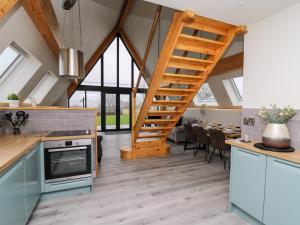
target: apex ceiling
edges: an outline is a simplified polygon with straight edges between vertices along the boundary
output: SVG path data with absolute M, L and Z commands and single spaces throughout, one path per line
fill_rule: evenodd
M 256 22 L 279 11 L 284 8 L 286 8 L 300 1 L 298 0 L 184 0 L 144 0 L 165 6 L 180 10 L 191 10 L 202 16 L 210 18 L 237 25 L 248 25 Z

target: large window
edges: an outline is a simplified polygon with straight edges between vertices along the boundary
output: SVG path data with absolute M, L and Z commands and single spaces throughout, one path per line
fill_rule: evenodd
M 242 77 L 237 77 L 232 79 L 232 81 L 236 89 L 238 95 L 239 95 L 241 101 L 243 97 L 243 77 L 241 76 Z
M 206 83 L 204 83 L 201 87 L 200 89 L 194 98 L 194 104 L 197 106 L 204 104 L 209 105 L 218 105 L 216 100 L 208 84 Z
M 13 43 L 4 49 L 4 50 L 0 55 L 0 82 L 2 82 L 18 65 L 22 60 L 24 57 L 24 55 L 13 46 L 15 46 L 17 45 Z
M 114 130 L 131 129 L 131 99 L 130 94 L 132 89 L 135 85 L 139 74 L 139 69 L 134 60 L 128 51 L 126 46 L 123 42 L 121 38 L 117 36 L 99 59 L 92 69 L 88 73 L 85 79 L 80 84 L 69 100 L 69 107 L 96 107 L 98 112 L 98 130 Z M 146 92 L 147 85 L 146 81 L 142 78 L 140 83 L 138 92 L 142 93 Z

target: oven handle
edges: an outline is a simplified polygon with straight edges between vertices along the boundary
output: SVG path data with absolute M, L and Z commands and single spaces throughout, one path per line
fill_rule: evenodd
M 85 150 L 88 148 L 86 147 L 72 147 L 70 148 L 66 148 L 52 149 L 48 149 L 48 152 L 53 153 L 53 152 L 57 152 L 72 151 L 81 150 Z

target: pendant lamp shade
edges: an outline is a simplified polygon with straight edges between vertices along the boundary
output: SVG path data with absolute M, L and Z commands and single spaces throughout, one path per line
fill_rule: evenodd
M 61 48 L 59 54 L 59 75 L 62 77 L 69 79 L 83 79 L 85 76 L 84 64 L 83 53 L 82 51 L 72 48 Z

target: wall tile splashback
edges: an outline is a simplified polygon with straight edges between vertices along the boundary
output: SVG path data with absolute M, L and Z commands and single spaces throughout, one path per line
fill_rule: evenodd
M 95 132 L 96 120 L 95 111 L 91 110 L 26 110 L 24 111 L 30 115 L 25 125 L 21 127 L 21 131 L 23 134 L 30 133 L 50 131 L 63 130 L 76 130 L 89 129 Z M 1 131 L 7 134 L 11 134 L 13 131 L 11 126 L 9 122 L 5 120 L 4 127 L 4 131 Z M 8 110 L 0 113 L 0 125 L 1 123 L 1 115 L 3 114 L 4 119 L 4 112 L 10 112 L 14 113 L 18 110 Z
M 243 108 L 242 113 L 242 122 L 244 117 L 254 117 L 255 119 L 255 125 L 253 126 L 242 125 L 242 137 L 246 134 L 248 134 L 251 140 L 258 142 L 261 142 L 263 133 L 266 125 L 267 123 L 259 117 L 258 116 L 260 109 L 248 108 Z M 287 125 L 290 133 L 291 142 L 291 146 L 296 148 L 300 148 L 300 110 L 297 110 L 297 112 L 295 116 L 289 121 Z

